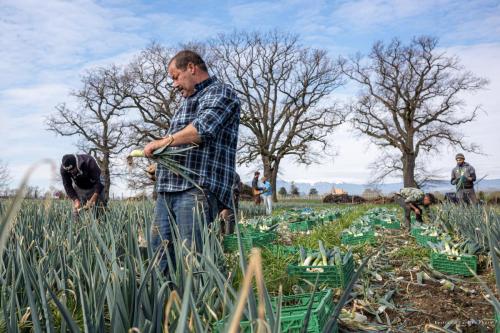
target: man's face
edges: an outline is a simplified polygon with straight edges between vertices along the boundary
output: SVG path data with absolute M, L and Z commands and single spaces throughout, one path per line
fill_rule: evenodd
M 430 200 L 429 196 L 425 195 L 427 196 L 424 196 L 423 202 L 424 206 L 429 206 L 431 204 L 431 200 Z
M 458 165 L 462 165 L 464 163 L 464 159 L 462 158 L 457 158 L 456 160 Z
M 76 176 L 78 172 L 78 169 L 75 167 L 74 167 L 71 169 L 67 171 L 73 176 Z
M 189 63 L 185 70 L 181 70 L 177 68 L 174 61 L 168 66 L 168 72 L 172 79 L 174 88 L 179 92 L 180 92 L 183 97 L 187 97 L 191 96 L 194 92 L 195 88 L 195 82 L 194 77 L 195 69 L 193 64 Z

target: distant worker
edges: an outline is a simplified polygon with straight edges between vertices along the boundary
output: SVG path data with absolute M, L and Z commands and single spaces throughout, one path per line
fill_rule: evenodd
M 101 181 L 101 170 L 93 156 L 86 154 L 68 154 L 63 156 L 60 172 L 65 190 L 67 195 L 73 202 L 73 206 L 74 216 L 78 216 L 78 212 L 82 209 L 86 209 L 94 207 L 104 208 L 106 205 L 106 201 L 104 193 L 104 186 Z
M 437 201 L 434 195 L 430 193 L 425 193 L 421 189 L 410 187 L 406 187 L 402 189 L 396 195 L 395 200 L 404 210 L 405 219 L 405 223 L 409 231 L 411 228 L 411 211 L 415 212 L 416 221 L 422 223 L 423 223 L 423 209 L 419 206 L 423 205 L 424 208 L 426 208 Z
M 469 164 L 465 162 L 465 158 L 463 154 L 459 152 L 455 157 L 457 164 L 452 170 L 451 179 L 451 184 L 456 185 L 456 190 L 457 198 L 461 203 L 470 204 L 476 204 L 477 200 L 474 189 L 474 183 L 476 180 L 476 176 L 475 169 Z
M 262 189 L 263 188 L 259 187 L 259 179 L 260 173 L 261 172 L 257 171 L 254 173 L 254 177 L 252 181 L 252 193 L 254 201 L 254 202 L 256 205 L 260 205 L 261 203 L 261 199 L 260 192 Z
M 260 193 L 262 194 L 264 201 L 266 209 L 266 214 L 271 216 L 272 212 L 272 189 L 271 184 L 267 177 L 263 176 L 262 179 L 263 187 Z

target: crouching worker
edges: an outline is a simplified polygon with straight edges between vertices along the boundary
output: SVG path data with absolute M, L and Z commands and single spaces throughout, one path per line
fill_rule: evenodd
M 101 181 L 101 171 L 96 161 L 92 156 L 85 154 L 68 154 L 63 156 L 60 171 L 63 184 L 67 195 L 73 202 L 73 217 L 76 219 L 82 209 L 87 209 L 96 208 L 96 217 L 100 214 L 106 205 L 104 191 L 104 187 Z
M 423 209 L 420 207 L 426 208 L 435 203 L 436 203 L 436 199 L 434 195 L 430 193 L 424 193 L 421 189 L 409 187 L 407 187 L 400 190 L 400 192 L 396 194 L 395 198 L 395 202 L 399 204 L 404 210 L 405 219 L 405 223 L 409 231 L 411 228 L 411 211 L 415 212 L 416 221 L 422 223 L 423 223 Z

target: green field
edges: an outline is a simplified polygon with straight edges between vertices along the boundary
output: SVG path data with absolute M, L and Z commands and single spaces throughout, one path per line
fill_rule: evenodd
M 285 305 L 279 312 L 274 297 L 290 296 L 292 300 L 312 292 L 332 290 L 330 302 L 338 304 L 354 271 L 336 278 L 326 274 L 334 265 L 339 273 L 342 263 L 313 268 L 302 268 L 301 246 L 307 256 L 313 256 L 321 262 L 321 246 L 330 254 L 336 248 L 343 254 L 352 253 L 355 271 L 359 270 L 362 260 L 373 255 L 351 289 L 347 291 L 349 296 L 340 313 L 339 328 L 345 331 L 429 331 L 446 326 L 452 332 L 476 332 L 493 330 L 494 307 L 485 299 L 485 291 L 474 277 L 447 276 L 430 264 L 431 248 L 417 244 L 416 239 L 402 229 L 393 229 L 383 224 L 392 219 L 401 220 L 401 210 L 395 206 L 353 205 L 335 205 L 304 201 L 277 203 L 272 217 L 263 216 L 263 208 L 244 202 L 239 215 L 241 238 L 268 233 L 267 228 L 274 228 L 274 241 L 260 244 L 261 254 L 251 255 L 249 251 L 224 252 L 224 242 L 217 223 L 204 230 L 204 247 L 195 251 L 179 241 L 174 243 L 177 266 L 166 277 L 155 267 L 158 256 L 149 245 L 149 230 L 154 208 L 152 202 L 111 202 L 105 215 L 96 220 L 90 213 L 73 223 L 69 203 L 62 201 L 23 201 L 18 213 L 11 211 L 13 201 L 0 201 L 0 211 L 3 217 L 0 242 L 3 252 L 0 264 L 0 332 L 52 332 L 56 331 L 125 332 L 132 328 L 139 332 L 184 331 L 218 331 L 237 314 L 259 326 L 257 304 L 266 303 L 264 320 L 274 333 L 280 330 L 276 324 L 279 318 L 295 332 L 291 319 L 299 313 L 301 319 L 307 315 L 307 305 Z M 499 218 L 493 210 L 486 214 L 483 209 L 444 205 L 433 212 L 433 224 L 456 244 L 469 240 L 477 243 L 478 276 L 494 290 L 495 278 L 488 253 L 488 234 L 499 237 Z M 325 306 L 318 299 L 311 310 L 309 330 L 319 330 L 333 314 L 334 306 Z M 257 276 L 262 276 L 266 289 L 254 281 L 246 306 L 238 313 L 237 307 L 245 281 L 245 272 L 254 268 Z M 374 231 L 375 242 L 346 246 L 345 240 L 369 229 Z M 314 287 L 317 271 L 327 277 Z M 300 271 L 299 276 L 290 273 L 290 266 Z M 13 227 L 7 235 L 5 227 L 8 223 Z M 470 328 L 465 324 L 476 320 Z M 305 230 L 294 230 L 298 225 Z M 485 226 L 485 215 L 489 224 Z

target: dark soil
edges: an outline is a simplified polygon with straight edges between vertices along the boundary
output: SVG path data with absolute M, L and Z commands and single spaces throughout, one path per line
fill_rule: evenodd
M 385 241 L 375 248 L 380 250 L 381 254 L 373 259 L 371 270 L 379 273 L 382 277 L 381 281 L 372 278 L 366 271 L 363 284 L 367 284 L 366 279 L 369 279 L 370 290 L 376 295 L 370 299 L 372 303 L 371 309 L 377 308 L 376 299 L 381 297 L 391 290 L 397 290 L 390 302 L 395 306 L 379 315 L 379 324 L 385 324 L 389 328 L 383 332 L 446 332 L 442 328 L 449 323 L 453 323 L 447 327 L 454 332 L 494 332 L 495 323 L 493 307 L 485 298 L 485 292 L 474 277 L 448 277 L 432 270 L 429 265 L 429 258 L 423 254 L 422 250 L 404 230 L 379 230 L 383 235 L 379 238 Z M 494 278 L 491 268 L 485 267 L 484 260 L 478 275 L 494 290 Z M 417 283 L 417 272 L 425 272 L 434 280 L 424 280 L 422 284 Z M 453 290 L 446 287 L 440 282 L 444 278 L 454 283 Z M 377 322 L 376 317 L 365 312 L 371 322 Z M 345 330 L 346 333 L 354 330 Z

